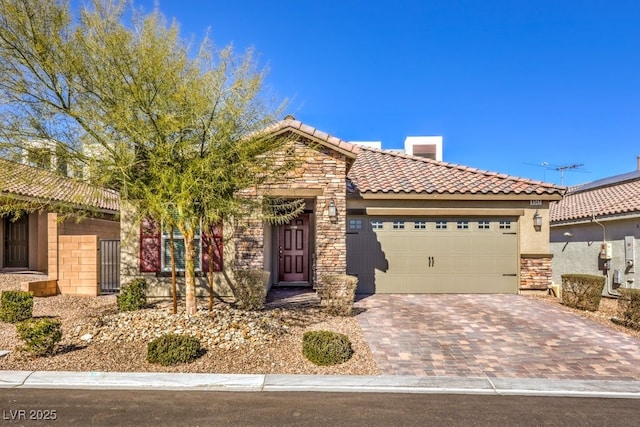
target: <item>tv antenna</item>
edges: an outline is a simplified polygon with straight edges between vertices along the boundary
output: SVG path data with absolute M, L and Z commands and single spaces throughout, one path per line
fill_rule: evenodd
M 569 165 L 564 165 L 555 167 L 554 170 L 559 171 L 560 173 L 561 181 L 561 185 L 564 185 L 564 173 L 566 170 L 570 170 L 577 169 L 585 165 L 583 164 L 573 164 Z
M 526 163 L 527 164 L 544 168 L 545 170 L 552 170 L 560 172 L 561 185 L 564 185 L 564 175 L 565 171 L 586 172 L 589 171 L 577 170 L 585 165 L 583 164 L 579 164 L 557 165 L 551 164 L 545 161 L 538 164 Z M 546 181 L 546 173 L 545 171 L 545 176 L 544 180 Z

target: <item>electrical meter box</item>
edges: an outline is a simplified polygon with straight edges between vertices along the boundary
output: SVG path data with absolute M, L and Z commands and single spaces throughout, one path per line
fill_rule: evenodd
M 612 258 L 612 244 L 608 242 L 603 242 L 602 244 L 601 242 L 600 257 L 601 259 L 605 259 L 608 260 Z

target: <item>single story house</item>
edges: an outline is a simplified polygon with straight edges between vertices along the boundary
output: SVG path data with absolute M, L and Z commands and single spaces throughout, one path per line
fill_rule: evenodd
M 115 292 L 118 288 L 118 278 L 115 273 L 111 274 L 110 283 L 103 283 L 101 265 L 105 265 L 100 252 L 101 242 L 112 240 L 118 241 L 120 237 L 120 224 L 117 218 L 119 211 L 119 198 L 117 193 L 91 186 L 85 182 L 64 176 L 53 171 L 0 159 L 0 204 L 13 204 L 23 202 L 38 207 L 37 211 L 24 213 L 16 221 L 10 213 L 3 216 L 0 231 L 0 271 L 5 272 L 32 271 L 46 274 L 49 279 L 26 286 L 38 296 L 62 294 L 97 296 L 108 286 Z M 73 215 L 74 211 L 83 213 L 83 219 Z
M 215 283 L 220 294 L 228 293 L 226 283 L 229 271 L 235 268 L 261 269 L 270 272 L 269 286 L 304 285 L 313 286 L 327 273 L 347 274 L 358 276 L 358 293 L 513 293 L 547 289 L 551 282 L 552 256 L 549 247 L 549 203 L 560 201 L 566 188 L 551 184 L 349 143 L 288 117 L 268 130 L 275 135 L 286 136 L 297 156 L 303 156 L 304 162 L 288 179 L 257 190 L 255 197 L 273 196 L 305 200 L 305 212 L 289 223 L 279 226 L 267 224 L 258 217 L 247 219 L 241 224 L 225 224 L 212 239 L 199 238 L 197 269 L 206 271 L 205 244 L 215 244 Z M 168 232 L 160 225 L 136 222 L 132 214 L 123 210 L 121 214 L 122 282 L 142 276 L 151 284 L 150 296 L 169 296 Z M 200 274 L 197 291 L 205 295 L 207 288 L 205 276 Z
M 615 289 L 620 286 L 634 288 L 640 287 L 640 276 L 635 264 L 640 234 L 640 156 L 636 170 L 631 172 L 602 179 L 569 188 L 564 198 L 551 204 L 550 213 L 551 224 L 550 239 L 551 251 L 553 255 L 553 283 L 561 284 L 561 274 L 581 273 L 607 276 L 607 284 L 603 294 L 617 294 Z

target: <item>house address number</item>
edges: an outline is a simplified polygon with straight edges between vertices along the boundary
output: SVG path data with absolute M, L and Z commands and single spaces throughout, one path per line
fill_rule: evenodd
M 530 200 L 530 205 L 533 206 L 541 206 L 542 204 L 542 200 Z

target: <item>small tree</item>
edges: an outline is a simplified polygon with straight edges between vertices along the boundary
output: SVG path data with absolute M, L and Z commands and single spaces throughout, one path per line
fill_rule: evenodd
M 77 20 L 73 21 L 69 3 L 57 0 L 0 0 L 0 98 L 3 113 L 0 117 L 0 150 L 16 153 L 23 149 L 27 140 L 39 138 L 63 145 L 72 162 L 82 165 L 93 183 L 117 190 L 122 200 L 132 205 L 140 217 L 149 215 L 157 220 L 172 218 L 170 225 L 184 237 L 186 313 L 195 313 L 195 234 L 200 226 L 222 219 L 228 220 L 256 210 L 255 201 L 239 195 L 242 190 L 256 188 L 266 181 L 287 173 L 294 163 L 275 161 L 282 157 L 267 155 L 284 149 L 283 140 L 263 131 L 281 111 L 266 95 L 263 88 L 265 71 L 258 69 L 252 50 L 237 56 L 229 46 L 217 51 L 206 37 L 195 52 L 180 38 L 177 24 L 168 25 L 158 10 L 147 15 L 135 9 L 128 13 L 126 0 L 94 0 L 90 6 L 82 7 Z

